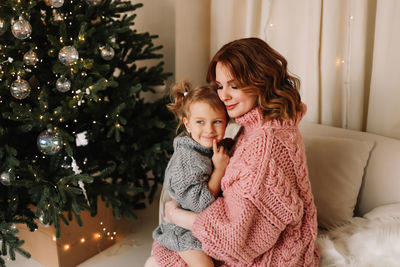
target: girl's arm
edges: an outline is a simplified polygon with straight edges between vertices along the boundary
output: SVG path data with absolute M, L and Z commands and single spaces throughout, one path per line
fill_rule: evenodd
M 167 222 L 189 230 L 192 231 L 193 225 L 194 222 L 197 216 L 197 213 L 179 208 L 179 203 L 174 200 L 170 200 L 166 202 L 165 203 L 165 214 L 163 219 Z

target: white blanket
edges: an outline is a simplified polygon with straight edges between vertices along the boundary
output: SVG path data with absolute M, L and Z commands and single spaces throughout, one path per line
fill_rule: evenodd
M 355 217 L 347 224 L 324 233 L 319 234 L 317 241 L 321 256 L 320 266 L 339 267 L 345 266 L 358 267 L 373 267 L 377 266 L 388 267 L 396 267 L 400 266 L 400 203 L 378 207 L 361 217 Z

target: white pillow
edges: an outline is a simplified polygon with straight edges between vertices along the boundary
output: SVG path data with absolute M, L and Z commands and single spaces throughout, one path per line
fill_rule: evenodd
M 303 138 L 306 150 L 307 162 L 314 200 L 317 208 L 318 222 L 319 226 L 327 229 L 331 229 L 345 223 L 353 217 L 354 210 L 361 185 L 365 167 L 369 158 L 374 142 L 359 141 L 351 139 L 316 136 L 304 136 Z

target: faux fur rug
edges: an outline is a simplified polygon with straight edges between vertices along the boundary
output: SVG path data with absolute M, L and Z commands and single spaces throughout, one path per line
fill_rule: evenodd
M 355 217 L 347 224 L 325 233 L 320 233 L 317 241 L 321 256 L 320 266 L 327 267 L 340 267 L 344 266 L 359 267 L 396 267 L 400 266 L 400 204 L 392 204 L 376 208 L 362 217 Z

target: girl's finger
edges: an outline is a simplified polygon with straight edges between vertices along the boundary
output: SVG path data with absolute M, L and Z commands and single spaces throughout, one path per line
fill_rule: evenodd
M 213 152 L 216 153 L 218 152 L 217 142 L 216 139 L 213 139 Z

